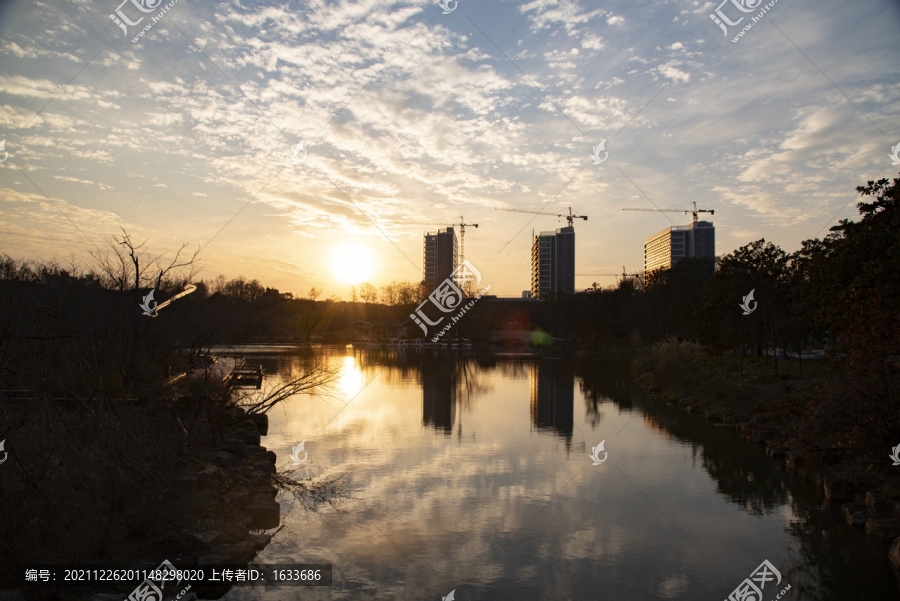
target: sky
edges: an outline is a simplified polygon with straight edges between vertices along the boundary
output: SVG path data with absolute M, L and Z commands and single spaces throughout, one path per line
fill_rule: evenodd
M 347 300 L 349 283 L 422 280 L 422 233 L 466 220 L 465 255 L 495 294 L 516 297 L 529 287 L 531 235 L 565 226 L 569 208 L 589 219 L 576 221 L 576 289 L 615 284 L 616 277 L 594 275 L 641 271 L 645 238 L 670 226 L 690 223 L 683 212 L 626 212 L 621 209 L 713 209 L 719 256 L 762 237 L 791 253 L 806 239 L 825 236 L 839 218 L 857 219 L 855 187 L 900 173 L 890 155 L 900 142 L 900 5 L 897 0 L 728 0 L 724 3 L 683 0 L 589 2 L 572 0 L 349 1 L 43 0 L 6 0 L 0 7 L 0 222 L 0 251 L 16 258 L 86 261 L 124 229 L 154 252 L 172 254 L 184 243 L 199 253 L 200 278 L 244 276 L 298 295 L 315 286 Z M 720 28 L 709 15 L 738 25 Z M 547 212 L 539 216 L 496 209 Z

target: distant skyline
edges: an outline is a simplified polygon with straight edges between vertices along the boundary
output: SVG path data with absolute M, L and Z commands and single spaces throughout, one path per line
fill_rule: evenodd
M 888 155 L 900 141 L 900 1 L 778 0 L 735 44 L 710 17 L 719 6 L 734 20 L 742 14 L 730 4 L 684 0 L 594 3 L 573 1 L 463 0 L 446 16 L 437 1 L 192 2 L 152 0 L 36 3 L 12 0 L 0 7 L 0 158 L 0 230 L 0 251 L 17 258 L 82 260 L 123 228 L 155 252 L 202 247 L 199 279 L 246 277 L 300 295 L 314 286 L 347 299 L 350 282 L 421 281 L 423 234 L 464 219 L 480 228 L 466 228 L 465 253 L 497 295 L 518 296 L 530 287 L 531 233 L 565 227 L 565 219 L 494 210 L 504 208 L 587 215 L 576 223 L 576 274 L 640 271 L 644 241 L 667 226 L 689 224 L 690 214 L 621 211 L 625 208 L 712 208 L 719 256 L 762 237 L 792 252 L 806 238 L 823 237 L 840 218 L 857 219 L 855 186 L 899 174 Z M 576 289 L 613 284 L 616 278 L 576 275 Z M 603 139 L 608 158 L 598 165 L 590 155 Z M 120 26 L 109 16 L 117 11 L 140 25 Z

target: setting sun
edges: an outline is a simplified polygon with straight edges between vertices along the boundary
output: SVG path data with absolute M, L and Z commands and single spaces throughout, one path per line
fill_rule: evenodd
M 363 245 L 345 244 L 337 249 L 332 256 L 331 265 L 332 272 L 339 281 L 346 284 L 357 284 L 370 278 L 373 270 L 373 262 L 370 255 L 370 250 Z

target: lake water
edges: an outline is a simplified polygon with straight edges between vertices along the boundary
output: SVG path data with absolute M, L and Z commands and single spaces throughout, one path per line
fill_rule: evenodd
M 714 426 L 700 417 L 643 397 L 629 382 L 624 366 L 599 361 L 441 355 L 324 348 L 302 356 L 233 348 L 266 368 L 268 386 L 317 358 L 342 369 L 332 396 L 293 398 L 270 412 L 270 429 L 262 444 L 278 454 L 278 467 L 291 467 L 290 450 L 304 439 L 308 458 L 298 475 L 342 476 L 349 499 L 311 513 L 288 494 L 280 493 L 284 528 L 259 556 L 267 563 L 332 563 L 334 585 L 321 588 L 235 588 L 224 599 L 440 600 L 454 590 L 456 600 L 724 600 L 767 559 L 781 574 L 781 582 L 764 581 L 762 601 L 771 601 L 790 583 L 783 600 L 897 600 L 897 585 L 887 558 L 888 546 L 839 521 L 839 508 L 828 503 L 816 487 L 796 478 L 731 429 Z M 588 453 L 603 440 L 605 448 L 595 466 Z

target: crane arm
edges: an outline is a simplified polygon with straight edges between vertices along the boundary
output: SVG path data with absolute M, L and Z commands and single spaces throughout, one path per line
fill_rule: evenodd
M 517 212 L 530 214 L 547 215 L 560 217 L 564 217 L 565 215 L 544 212 L 524 210 L 516 209 L 496 208 L 494 209 L 498 211 Z

